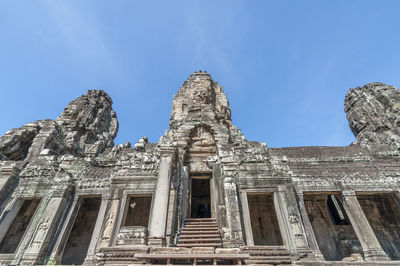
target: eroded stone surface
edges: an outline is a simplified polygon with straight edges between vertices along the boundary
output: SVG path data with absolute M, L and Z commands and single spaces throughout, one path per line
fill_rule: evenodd
M 345 109 L 350 127 L 357 139 L 357 141 L 364 145 L 373 144 L 379 144 L 390 145 L 399 148 L 400 138 L 400 133 L 399 129 L 400 123 L 400 91 L 394 87 L 386 85 L 382 83 L 371 83 L 361 87 L 353 88 L 347 93 L 345 101 Z
M 135 253 L 184 254 L 251 254 L 248 263 L 278 264 L 294 262 L 322 264 L 324 260 L 340 260 L 343 265 L 349 262 L 387 264 L 389 260 L 399 258 L 400 243 L 399 222 L 388 216 L 392 207 L 399 203 L 400 179 L 400 138 L 399 129 L 400 91 L 379 82 L 351 89 L 345 98 L 345 108 L 350 126 L 358 141 L 346 147 L 302 147 L 270 148 L 263 142 L 248 141 L 238 128 L 232 124 L 230 106 L 221 86 L 207 72 L 195 72 L 187 79 L 174 97 L 169 128 L 156 143 L 151 143 L 144 136 L 134 144 L 114 145 L 113 140 L 117 133 L 118 123 L 111 99 L 104 91 L 93 90 L 71 102 L 56 120 L 39 120 L 9 131 L 0 140 L 0 245 L 10 229 L 22 236 L 15 254 L 0 254 L 0 263 L 9 264 L 60 263 L 67 245 L 77 221 L 81 224 L 88 222 L 79 212 L 85 199 L 96 199 L 96 214 L 90 217 L 93 234 L 85 244 L 77 248 L 85 253 L 85 264 L 130 264 L 138 262 Z M 210 190 L 209 209 L 218 226 L 222 249 L 204 247 L 176 248 L 185 219 L 190 218 L 192 185 L 195 178 L 209 178 Z M 27 199 L 40 199 L 33 217 L 23 223 L 29 225 L 23 233 L 10 226 Z M 132 219 L 138 203 L 129 199 L 145 196 L 151 199 L 149 219 Z M 332 213 L 336 207 L 325 200 L 334 192 L 342 205 L 348 224 L 336 225 Z M 269 208 L 255 208 L 248 200 L 253 195 L 268 195 L 266 204 Z M 281 239 L 269 247 L 253 245 L 261 242 L 260 237 Z M 364 213 L 362 209 L 380 214 L 379 220 Z M 74 229 L 71 236 L 78 237 L 79 230 Z M 368 201 L 375 196 L 380 199 L 374 203 Z M 360 206 L 357 199 L 363 199 Z M 124 224 L 129 217 L 129 225 Z M 264 217 L 277 217 L 271 220 Z

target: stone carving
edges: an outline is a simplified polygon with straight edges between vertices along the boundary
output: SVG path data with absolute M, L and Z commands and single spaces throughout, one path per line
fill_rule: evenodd
M 141 138 L 140 138 L 139 142 L 134 145 L 134 148 L 141 150 L 145 149 L 145 145 L 148 143 L 148 139 L 147 137 L 143 137 Z
M 295 214 L 290 214 L 289 217 L 289 222 L 292 226 L 293 233 L 295 237 L 296 246 L 300 247 L 304 247 L 307 245 L 304 237 L 302 227 L 300 223 L 299 217 Z
M 31 245 L 31 248 L 38 248 L 44 242 L 46 235 L 48 229 L 50 225 L 50 217 L 45 217 L 40 223 L 37 230 L 33 241 Z
M 192 74 L 179 90 L 174 98 L 170 123 L 176 128 L 184 121 L 212 121 L 219 120 L 230 123 L 231 117 L 231 113 L 228 101 L 221 86 L 213 80 L 209 74 L 205 72 L 197 72 Z
M 366 145 L 373 143 L 391 145 L 399 148 L 400 138 L 400 91 L 394 87 L 386 85 L 382 83 L 371 83 L 362 87 L 352 88 L 346 96 L 345 103 L 345 109 L 350 126 L 359 143 Z
M 210 199 L 204 200 L 204 205 L 208 204 L 220 230 L 223 253 L 235 248 L 251 255 L 247 263 L 271 264 L 290 263 L 303 259 L 321 265 L 321 259 L 344 260 L 338 263 L 345 265 L 356 252 L 359 264 L 369 263 L 360 260 L 375 260 L 379 264 L 387 259 L 400 260 L 400 245 L 398 207 L 394 192 L 400 191 L 400 92 L 396 88 L 380 83 L 373 83 L 349 90 L 345 100 L 345 108 L 350 127 L 358 140 L 347 147 L 296 147 L 270 148 L 265 142 L 248 141 L 239 128 L 232 124 L 230 106 L 222 87 L 206 72 L 199 71 L 191 74 L 174 97 L 169 127 L 155 144 L 143 137 L 132 147 L 130 143 L 114 145 L 113 140 L 117 133 L 118 123 L 111 99 L 103 90 L 91 90 L 71 102 L 56 120 L 39 120 L 9 131 L 0 138 L 0 205 L 5 208 L 0 217 L 1 224 L 10 224 L 10 234 L 21 233 L 23 237 L 15 255 L 0 256 L 0 264 L 10 265 L 51 263 L 45 257 L 57 258 L 68 241 L 70 228 L 75 222 L 85 220 L 81 218 L 74 220 L 73 208 L 65 208 L 56 220 L 39 208 L 35 213 L 32 228 L 28 227 L 31 212 L 21 216 L 17 207 L 10 212 L 11 202 L 23 203 L 32 199 L 38 200 L 54 195 L 68 206 L 75 200 L 82 201 L 81 207 L 91 213 L 94 237 L 102 239 L 96 247 L 82 247 L 88 252 L 82 260 L 73 264 L 94 264 L 97 250 L 97 260 L 106 265 L 136 263 L 135 252 L 153 252 L 152 245 L 179 245 L 179 233 L 186 218 L 191 218 L 192 176 L 210 178 Z M 249 218 L 242 197 L 246 192 L 258 194 L 283 193 L 287 210 L 282 209 L 281 202 L 269 202 L 269 206 L 274 206 L 279 221 L 284 223 L 285 229 L 281 234 L 286 246 L 273 247 L 282 255 L 276 259 L 269 248 L 246 246 L 247 233 L 263 235 L 273 234 L 263 224 L 271 217 L 264 208 L 263 220 L 248 206 Z M 154 222 L 154 232 L 162 232 L 149 239 L 149 229 L 141 226 L 120 226 L 127 208 L 139 208 L 140 201 L 135 201 L 122 210 L 123 195 L 142 194 L 156 199 L 160 176 L 171 178 L 160 185 L 161 207 L 149 211 L 150 221 L 159 221 L 162 212 L 162 222 Z M 339 214 L 338 219 L 330 208 L 341 208 L 339 203 L 329 206 L 327 199 L 328 191 L 352 193 L 356 213 Z M 373 215 L 362 215 L 361 207 L 370 208 Z M 357 222 L 358 230 L 354 230 L 347 217 Z M 366 196 L 358 207 L 357 200 L 364 192 Z M 254 232 L 247 228 L 248 223 L 255 228 Z M 5 243 L 0 240 L 0 254 Z M 18 216 L 13 222 L 9 213 Z M 274 244 L 280 241 L 269 237 Z M 104 219 L 98 222 L 93 217 Z
M 149 233 L 147 228 L 146 227 L 138 226 L 123 226 L 119 231 L 117 238 L 117 245 L 146 245 L 148 241 Z
M 96 155 L 104 150 L 105 148 L 113 146 L 113 138 L 116 136 L 118 128 L 118 123 L 115 112 L 111 109 L 112 103 L 111 99 L 103 90 L 89 90 L 87 95 L 78 98 L 70 103 L 64 110 L 60 117 L 56 120 L 65 130 L 65 139 L 66 149 L 72 152 L 92 154 Z M 85 151 L 85 144 L 97 144 L 94 147 L 90 146 Z
M 40 122 L 34 122 L 25 125 L 20 128 L 8 131 L 5 135 L 0 138 L 0 160 L 20 160 L 24 159 L 27 155 L 29 149 L 32 144 L 33 140 L 40 130 Z
M 110 209 L 108 215 L 107 219 L 106 217 L 106 222 L 104 226 L 104 230 L 102 240 L 106 246 L 107 245 L 112 235 L 112 233 L 114 226 L 116 213 L 115 212 L 116 204 L 119 204 L 117 203 L 113 203 L 112 207 L 114 207 L 114 209 Z

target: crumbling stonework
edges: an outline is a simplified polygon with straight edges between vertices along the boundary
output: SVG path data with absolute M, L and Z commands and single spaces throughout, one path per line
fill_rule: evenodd
M 366 146 L 370 144 L 374 145 L 379 144 L 386 145 L 390 145 L 398 149 L 400 144 L 400 91 L 392 86 L 389 86 L 382 83 L 371 83 L 362 87 L 352 88 L 346 96 L 345 103 L 345 109 L 350 126 L 359 143 Z
M 39 120 L 10 131 L 0 138 L 0 263 L 5 265 L 68 264 L 130 265 L 135 263 L 182 262 L 243 262 L 247 264 L 348 265 L 398 265 L 400 257 L 400 221 L 398 216 L 400 200 L 400 92 L 395 88 L 378 82 L 350 90 L 345 99 L 345 108 L 350 126 L 358 141 L 346 147 L 304 147 L 270 148 L 264 143 L 248 141 L 237 127 L 232 124 L 230 107 L 222 88 L 207 72 L 192 73 L 174 97 L 169 128 L 157 143 L 149 143 L 147 137 L 143 137 L 135 144 L 114 145 L 113 140 L 117 133 L 118 123 L 111 99 L 104 91 L 93 90 L 71 102 L 57 120 Z

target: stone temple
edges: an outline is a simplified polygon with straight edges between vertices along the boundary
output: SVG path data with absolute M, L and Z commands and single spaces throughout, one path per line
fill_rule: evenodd
M 247 140 L 240 130 L 232 124 L 229 104 L 221 86 L 213 80 L 209 74 L 200 71 L 190 75 L 174 97 L 169 128 L 157 143 L 150 143 L 145 136 L 135 144 L 114 145 L 113 140 L 117 133 L 118 123 L 111 99 L 103 90 L 93 90 L 71 102 L 56 120 L 39 120 L 8 131 L 0 140 L 0 265 L 60 264 L 114 265 L 153 264 L 250 264 L 277 265 L 287 264 L 306 265 L 400 265 L 400 90 L 378 82 L 351 89 L 345 97 L 345 109 L 350 127 L 356 137 L 356 142 L 346 147 L 303 147 L 269 148 L 266 144 Z

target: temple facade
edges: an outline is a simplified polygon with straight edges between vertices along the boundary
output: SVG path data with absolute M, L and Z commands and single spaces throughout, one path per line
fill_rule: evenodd
M 36 121 L 9 131 L 0 138 L 0 265 L 62 264 L 73 265 L 194 264 L 252 264 L 275 265 L 291 264 L 302 265 L 400 265 L 400 90 L 378 82 L 351 89 L 345 97 L 345 109 L 350 127 L 357 141 L 346 147 L 302 147 L 270 148 L 263 142 L 248 141 L 238 128 L 232 124 L 230 106 L 221 86 L 208 73 L 199 71 L 190 75 L 173 98 L 170 126 L 156 143 L 150 143 L 145 136 L 135 144 L 114 145 L 113 140 L 117 133 L 118 123 L 111 99 L 103 90 L 93 90 L 71 102 L 57 119 Z

